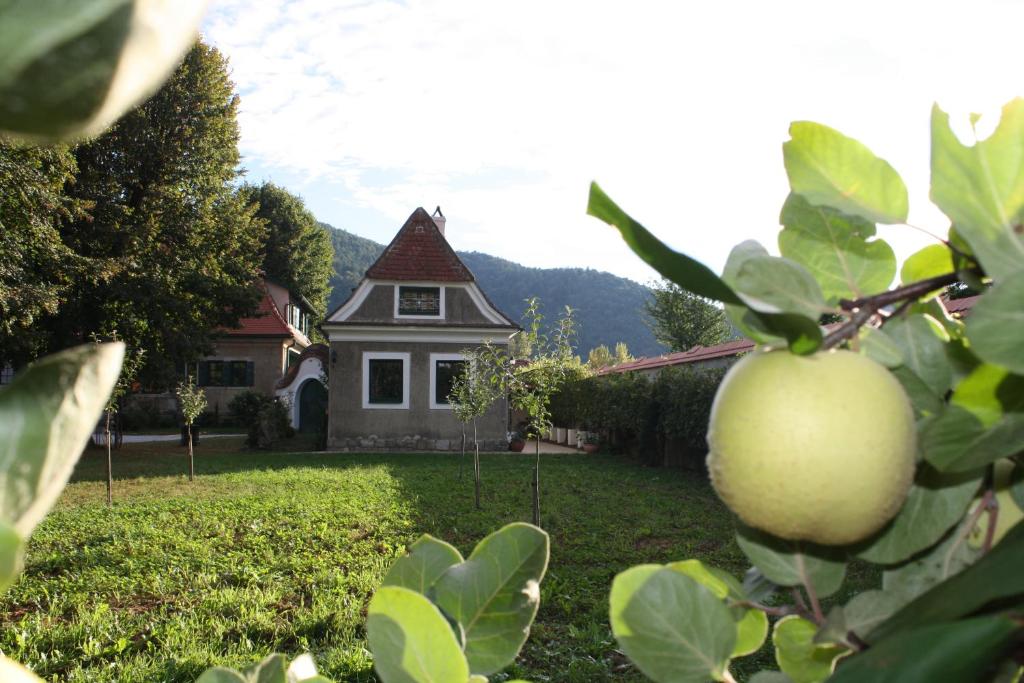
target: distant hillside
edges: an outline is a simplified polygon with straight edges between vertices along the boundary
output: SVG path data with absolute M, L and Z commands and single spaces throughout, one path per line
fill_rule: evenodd
M 612 347 L 617 341 L 625 341 L 634 356 L 658 355 L 666 350 L 656 341 L 646 324 L 642 308 L 651 295 L 648 288 L 630 280 L 592 269 L 570 268 L 543 269 L 526 267 L 508 260 L 476 252 L 460 252 L 459 256 L 476 277 L 479 285 L 502 311 L 517 321 L 522 313 L 525 299 L 535 295 L 541 299 L 544 315 L 556 319 L 565 305 L 571 306 L 576 312 L 579 328 L 578 351 L 583 358 L 590 349 L 602 343 Z M 334 274 L 330 282 L 332 288 L 328 306 L 329 312 L 341 304 L 358 284 L 364 272 L 382 252 L 384 245 L 322 223 L 330 229 L 334 250 Z

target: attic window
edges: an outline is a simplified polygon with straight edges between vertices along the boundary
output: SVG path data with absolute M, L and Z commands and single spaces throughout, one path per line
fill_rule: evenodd
M 398 296 L 398 316 L 421 316 L 436 317 L 441 316 L 441 287 L 400 286 Z

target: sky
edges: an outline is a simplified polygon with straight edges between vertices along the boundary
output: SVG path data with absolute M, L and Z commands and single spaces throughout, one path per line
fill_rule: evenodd
M 754 238 L 777 254 L 778 214 L 788 190 L 781 152 L 791 120 L 816 120 L 858 139 L 899 170 L 910 190 L 909 226 L 880 226 L 879 233 L 902 258 L 935 240 L 920 229 L 944 235 L 949 222 L 928 202 L 930 108 L 935 101 L 951 114 L 965 140 L 969 112 L 982 112 L 981 135 L 997 123 L 1000 105 L 1024 92 L 1020 29 L 1024 24 L 1024 3 L 1018 0 L 839 2 L 829 0 L 606 2 L 599 0 L 427 0 L 354 2 L 346 0 L 214 0 L 203 25 L 203 36 L 227 55 L 240 96 L 241 151 L 248 181 L 270 180 L 301 196 L 319 220 L 386 244 L 414 209 L 440 206 L 447 219 L 447 239 L 457 249 L 481 251 L 535 267 L 589 267 L 648 283 L 657 275 L 627 249 L 615 230 L 584 213 L 591 180 L 665 242 L 720 271 L 733 244 Z

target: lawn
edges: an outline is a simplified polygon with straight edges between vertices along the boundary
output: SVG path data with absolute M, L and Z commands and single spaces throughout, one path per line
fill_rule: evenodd
M 245 665 L 272 651 L 314 653 L 325 675 L 345 681 L 375 681 L 364 633 L 365 607 L 389 564 L 424 531 L 449 541 L 466 554 L 481 537 L 507 522 L 530 519 L 531 458 L 519 454 L 483 455 L 484 510 L 474 511 L 469 469 L 461 479 L 458 455 L 257 453 L 240 450 L 240 439 L 207 440 L 197 451 L 197 481 L 187 482 L 183 450 L 173 444 L 131 444 L 115 454 L 115 506 L 105 507 L 105 453 L 88 451 L 56 508 L 32 537 L 24 573 L 0 604 L 0 649 L 48 679 L 75 681 L 191 681 L 210 664 Z M 616 649 L 607 624 L 607 594 L 614 574 L 631 565 L 696 557 L 741 575 L 747 564 L 733 541 L 731 519 L 700 473 L 644 468 L 616 456 L 550 455 L 542 464 L 542 524 L 552 537 L 551 565 L 543 584 L 541 609 L 527 645 L 507 676 L 539 681 L 643 680 Z

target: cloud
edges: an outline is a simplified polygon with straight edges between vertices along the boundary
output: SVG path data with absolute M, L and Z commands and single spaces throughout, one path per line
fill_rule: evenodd
M 316 195 L 336 187 L 335 215 L 320 218 L 386 241 L 415 206 L 441 204 L 450 220 L 450 238 L 457 248 L 478 249 L 537 266 L 578 265 L 605 269 L 643 280 L 652 275 L 607 227 L 584 215 L 588 182 L 596 178 L 619 202 L 670 243 L 718 269 L 733 244 L 752 236 L 774 249 L 778 212 L 787 190 L 780 149 L 790 120 L 818 119 L 862 140 L 904 173 L 912 192 L 912 219 L 944 233 L 944 218 L 927 208 L 928 108 L 936 97 L 959 114 L 1002 101 L 1021 90 L 1015 34 L 1024 10 L 1006 2 L 935 3 L 862 2 L 854 6 L 809 1 L 704 3 L 521 2 L 497 5 L 463 0 L 439 2 L 332 2 L 328 0 L 228 0 L 218 3 L 205 24 L 205 35 L 229 56 L 242 99 L 242 150 L 248 164 L 301 179 Z M 904 255 L 924 242 L 919 234 L 905 228 L 882 231 Z M 365 228 L 346 221 L 346 206 L 375 217 Z

